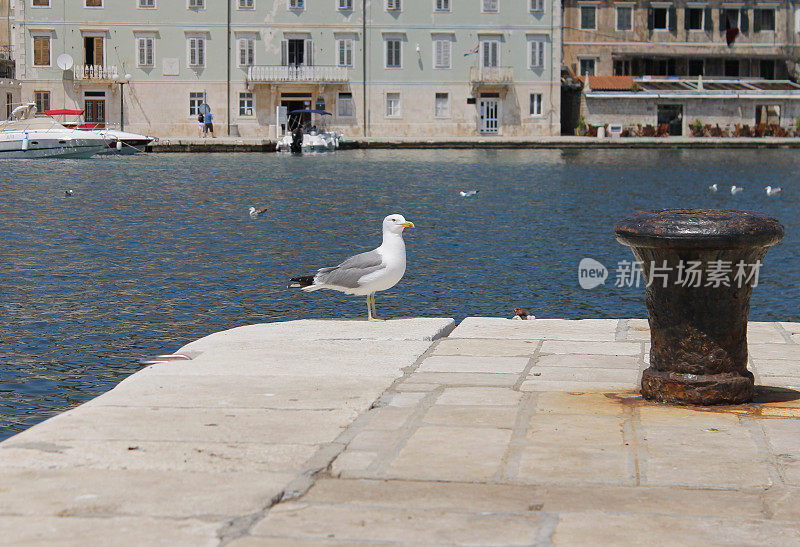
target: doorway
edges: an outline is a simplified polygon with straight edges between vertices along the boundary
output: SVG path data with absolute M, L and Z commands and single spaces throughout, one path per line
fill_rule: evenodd
M 668 130 L 668 134 L 671 136 L 681 136 L 683 131 L 682 128 L 683 125 L 682 116 L 683 105 L 676 105 L 658 105 L 657 110 L 657 123 L 659 127 L 666 123 Z
M 99 128 L 105 127 L 105 99 L 85 99 L 84 118 L 86 123 L 94 125 Z
M 480 120 L 479 131 L 483 134 L 497 134 L 499 126 L 499 98 L 481 98 L 479 101 L 479 108 Z
M 103 59 L 104 58 L 103 51 L 103 37 L 98 37 L 84 36 L 84 57 L 86 65 L 95 66 L 101 66 L 104 64 Z
M 305 100 L 297 99 L 282 99 L 280 105 L 286 107 L 287 111 L 287 125 L 281 124 L 283 132 L 287 130 L 292 131 L 298 127 L 303 127 L 310 124 L 311 120 L 311 114 L 309 113 L 292 114 L 293 111 L 311 108 L 311 97 Z

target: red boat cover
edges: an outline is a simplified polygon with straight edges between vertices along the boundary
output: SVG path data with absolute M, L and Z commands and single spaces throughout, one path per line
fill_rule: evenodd
M 59 110 L 45 110 L 44 113 L 49 116 L 58 115 L 74 115 L 76 116 L 84 114 L 84 110 L 79 110 L 61 109 Z

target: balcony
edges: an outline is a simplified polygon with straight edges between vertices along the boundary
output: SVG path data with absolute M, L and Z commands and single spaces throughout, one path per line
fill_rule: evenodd
M 117 66 L 89 65 L 75 65 L 73 69 L 75 80 L 99 82 L 110 82 L 118 79 Z
M 256 83 L 299 82 L 317 83 L 336 82 L 345 82 L 349 81 L 348 71 L 347 67 L 335 66 L 272 66 L 259 65 L 248 67 L 248 81 Z
M 474 66 L 470 68 L 470 82 L 473 84 L 486 84 L 505 85 L 513 83 L 513 67 L 488 67 Z

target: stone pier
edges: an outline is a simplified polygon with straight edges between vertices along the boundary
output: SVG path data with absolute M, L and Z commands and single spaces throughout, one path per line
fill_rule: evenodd
M 0 443 L 0 535 L 3 545 L 349 545 L 354 543 L 552 545 L 688 544 L 785 545 L 800 543 L 800 336 L 799 323 L 749 323 L 749 366 L 756 379 L 756 400 L 752 404 L 717 407 L 676 407 L 645 401 L 637 393 L 642 371 L 648 366 L 649 334 L 646 319 L 516 321 L 492 318 L 468 318 L 456 327 L 451 319 L 403 319 L 380 323 L 310 320 L 247 326 L 215 334 L 180 348 L 191 359 L 154 364 L 128 378 L 110 392 Z

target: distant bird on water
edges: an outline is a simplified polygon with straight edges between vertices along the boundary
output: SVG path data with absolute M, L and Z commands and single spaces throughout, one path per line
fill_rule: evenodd
M 75 192 L 71 189 L 67 189 L 65 192 L 65 196 L 69 197 L 73 195 L 74 193 Z
M 730 189 L 731 196 L 732 195 L 734 195 L 738 193 L 743 191 L 743 187 L 739 187 L 735 185 L 732 185 Z
M 766 195 L 768 196 L 772 196 L 777 194 L 781 192 L 781 187 L 776 187 L 774 188 L 769 185 L 765 187 Z
M 717 192 L 718 190 L 718 185 L 715 183 L 708 187 L 708 189 L 712 192 Z
M 254 207 L 251 206 L 248 211 L 251 218 L 257 218 L 267 212 L 267 208 L 265 208 L 258 210 Z
M 476 195 L 479 191 L 479 190 L 474 189 L 472 190 L 464 191 L 460 191 L 459 193 L 461 197 L 468 197 Z
M 369 321 L 384 321 L 375 316 L 375 292 L 386 290 L 397 284 L 404 275 L 406 267 L 406 250 L 402 235 L 405 228 L 414 228 L 414 224 L 397 213 L 385 217 L 382 224 L 383 239 L 381 245 L 374 250 L 351 256 L 337 266 L 320 268 L 315 275 L 293 277 L 288 287 L 300 289 L 307 292 L 323 289 L 332 289 L 351 295 L 366 296 Z

